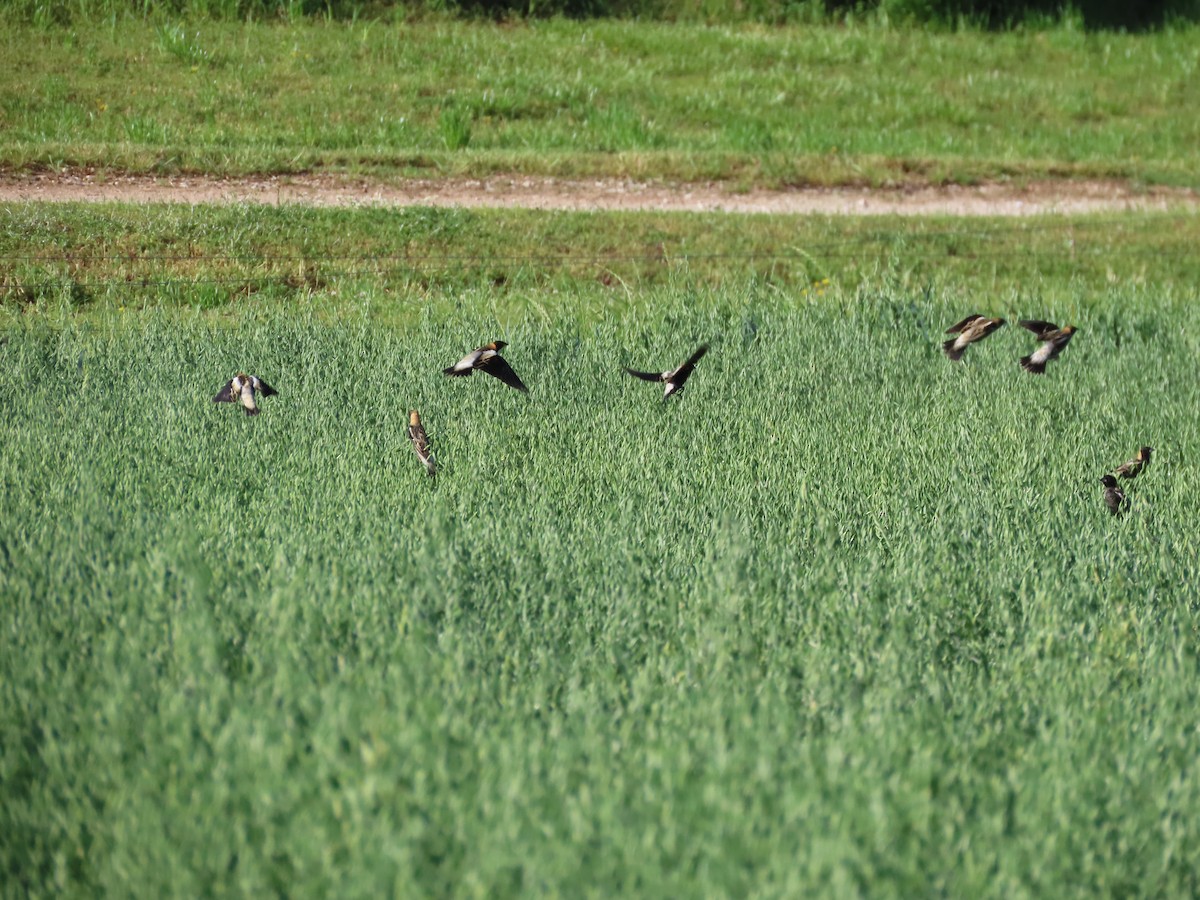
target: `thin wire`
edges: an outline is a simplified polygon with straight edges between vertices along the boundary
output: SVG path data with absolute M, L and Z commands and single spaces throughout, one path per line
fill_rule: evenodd
M 630 261 L 650 258 L 737 259 L 786 258 L 780 254 L 707 253 L 673 256 L 665 251 L 648 254 L 605 255 L 541 254 L 524 255 L 516 254 L 475 255 L 471 254 L 327 254 L 308 256 L 293 254 L 149 254 L 121 253 L 82 255 L 76 254 L 0 254 L 0 262 L 78 262 L 101 261 L 194 262 L 294 262 L 339 261 L 362 262 L 388 261 L 508 262 L 546 263 L 561 260 Z M 848 245 L 897 244 L 938 238 L 983 239 L 1052 230 L 1064 233 L 1064 240 L 1079 240 L 1079 232 L 1092 228 L 1102 228 L 1109 232 L 1119 229 L 1121 224 L 1106 220 L 1031 222 L 1014 219 L 1011 228 L 980 230 L 954 229 L 857 234 L 835 241 L 818 242 L 808 245 L 810 252 Z M 1195 219 L 1195 214 L 1174 214 L 1161 216 L 1158 221 L 1165 223 Z
M 43 256 L 24 254 L 0 255 L 0 262 L 68 263 L 74 273 L 95 263 L 118 261 L 130 266 L 155 263 L 184 262 L 199 266 L 218 264 L 242 264 L 246 270 L 219 276 L 199 277 L 140 277 L 129 272 L 108 276 L 64 273 L 56 277 L 8 283 L 8 277 L 0 272 L 0 293 L 9 294 L 45 290 L 69 283 L 86 288 L 122 287 L 133 288 L 236 285 L 245 290 L 272 283 L 308 283 L 323 287 L 333 282 L 358 279 L 420 277 L 430 272 L 503 265 L 554 267 L 609 266 L 625 263 L 652 263 L 680 267 L 714 261 L 752 263 L 795 264 L 816 269 L 832 261 L 857 259 L 870 252 L 879 253 L 881 261 L 889 261 L 900 252 L 910 261 L 951 260 L 966 262 L 1012 256 L 1012 247 L 964 249 L 914 246 L 911 239 L 929 237 L 990 237 L 996 232 L 945 231 L 881 236 L 860 235 L 851 240 L 821 242 L 798 252 L 694 253 L 674 255 L 659 249 L 645 254 L 508 254 L 334 254 L 311 256 L 292 255 L 100 254 L 89 256 L 62 254 Z M 1085 257 L 1114 250 L 1112 243 L 1089 244 L 1075 236 L 1043 246 L 1030 247 L 1032 257 Z M 1192 257 L 1191 246 L 1155 249 L 1155 259 Z M 328 269 L 325 264 L 337 262 L 376 264 L 374 268 Z M 301 271 L 276 271 L 283 266 L 301 265 Z
M 0 277 L 0 295 L 25 292 L 34 292 L 71 285 L 86 288 L 122 287 L 130 289 L 160 287 L 181 287 L 235 285 L 248 290 L 262 285 L 292 283 L 297 287 L 304 285 L 319 288 L 328 287 L 338 282 L 380 277 L 415 278 L 427 274 L 429 270 L 413 269 L 400 269 L 387 272 L 372 270 L 314 271 L 301 274 L 248 272 L 220 277 L 199 277 L 151 278 L 131 276 L 111 278 L 73 278 L 65 275 L 59 278 L 7 283 Z M 977 257 L 960 256 L 956 258 L 967 262 Z
M 67 263 L 82 266 L 99 262 L 117 261 L 129 264 L 171 262 L 204 263 L 299 264 L 310 266 L 332 262 L 346 262 L 414 265 L 419 264 L 447 267 L 465 264 L 483 265 L 490 264 L 557 265 L 641 262 L 683 263 L 713 261 L 788 261 L 819 262 L 820 258 L 853 258 L 872 248 L 862 248 L 821 251 L 744 253 L 705 253 L 673 254 L 666 252 L 639 254 L 550 255 L 540 256 L 510 255 L 414 255 L 363 256 L 359 255 L 265 256 L 192 255 L 186 256 L 67 256 L 0 255 L 0 262 L 51 263 Z M 982 258 L 1012 256 L 1013 248 L 928 248 L 898 247 L 897 251 L 923 258 Z M 1113 250 L 1113 245 L 1082 245 L 1073 243 L 1033 249 L 1039 256 L 1082 254 Z M 1153 250 L 1155 257 L 1166 255 L 1192 255 L 1191 249 L 1183 247 L 1160 247 Z

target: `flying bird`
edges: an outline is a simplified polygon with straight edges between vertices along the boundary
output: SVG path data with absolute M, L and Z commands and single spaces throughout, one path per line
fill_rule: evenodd
M 627 373 L 642 380 L 665 383 L 663 401 L 674 394 L 682 394 L 686 382 L 694 369 L 696 364 L 705 354 L 709 350 L 708 345 L 701 345 L 683 364 L 674 369 L 659 373 L 637 371 L 627 367 L 623 367 Z
M 976 314 L 971 314 L 947 330 L 945 334 L 957 334 L 958 337 L 944 342 L 942 348 L 947 357 L 954 362 L 961 359 L 968 345 L 981 340 L 1005 324 L 1005 318 L 989 318 Z
M 1056 357 L 1069 342 L 1077 329 L 1073 326 L 1059 327 L 1051 323 L 1035 320 L 1020 320 L 1019 325 L 1034 333 L 1042 343 L 1033 353 L 1020 359 L 1021 366 L 1028 372 L 1035 374 L 1043 374 L 1048 362 Z
M 231 403 L 240 402 L 246 415 L 257 415 L 260 411 L 255 401 L 255 392 L 261 393 L 264 398 L 279 393 L 257 376 L 239 373 L 224 386 L 213 399 L 214 402 L 227 402 Z
M 431 450 L 426 432 L 422 424 L 418 411 L 412 410 L 410 414 L 408 434 L 416 454 L 430 477 L 436 477 L 436 461 Z
M 1122 464 L 1114 470 L 1116 475 L 1126 479 L 1133 479 L 1147 466 L 1150 460 L 1153 448 L 1146 446 L 1142 446 L 1138 451 L 1135 457 Z
M 1117 480 L 1110 473 L 1102 477 L 1101 482 L 1104 486 L 1104 500 L 1112 515 L 1117 516 L 1128 510 L 1129 502 L 1125 494 L 1118 485 Z
M 498 353 L 508 345 L 503 341 L 493 341 L 472 351 L 452 366 L 443 370 L 445 375 L 459 377 L 471 375 L 473 371 L 479 370 L 497 378 L 509 386 L 528 394 L 528 389 L 505 360 Z

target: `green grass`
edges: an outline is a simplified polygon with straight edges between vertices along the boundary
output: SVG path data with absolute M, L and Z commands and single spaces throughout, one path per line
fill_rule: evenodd
M 722 23 L 814 23 L 839 24 L 870 23 L 886 26 L 919 24 L 946 29 L 975 27 L 997 29 L 1066 27 L 1073 28 L 1145 30 L 1200 19 L 1200 10 L 1194 0 L 1162 0 L 1129 6 L 1105 0 L 1075 0 L 1066 6 L 1040 0 L 866 0 L 851 4 L 834 0 L 584 0 L 308 0 L 116 0 L 9 0 L 10 14 L 16 19 L 45 26 L 50 23 L 86 25 L 138 18 L 160 20 L 183 17 L 230 21 L 322 19 L 348 21 L 399 21 L 451 15 L 490 20 L 609 17 L 647 21 Z
M 331 171 L 388 177 L 514 173 L 686 180 L 717 178 L 743 184 L 894 184 L 1084 176 L 1197 186 L 1194 149 L 1200 142 L 1200 47 L 1194 27 L 1146 35 L 1090 34 L 1068 28 L 1007 34 L 939 33 L 862 26 L 777 28 L 554 21 L 501 26 L 445 22 L 252 24 L 115 22 L 79 28 L 0 26 L 0 166 L 12 170 L 75 167 L 154 173 L 202 172 L 230 175 Z
M 535 313 L 547 321 L 571 320 L 586 325 L 635 305 L 642 290 L 658 287 L 714 287 L 751 278 L 776 290 L 820 296 L 835 286 L 848 291 L 885 280 L 906 290 L 957 293 L 1000 311 L 1012 311 L 1026 301 L 1091 303 L 1116 285 L 1189 292 L 1200 280 L 1200 216 L 1190 212 L 1006 219 L 803 217 L 632 213 L 606 214 L 416 208 L 353 210 L 348 209 L 20 204 L 4 209 L 10 228 L 0 231 L 0 324 L 27 318 L 101 318 L 151 307 L 174 311 L 203 310 L 219 320 L 238 321 L 247 308 L 280 306 L 333 319 L 367 309 L 375 321 L 408 326 L 430 312 L 447 314 L 461 306 L 460 290 L 474 289 L 503 320 Z
M 0 867 L 12 892 L 165 896 L 235 892 L 324 896 L 577 894 L 661 896 L 1062 896 L 1195 894 L 1200 790 L 1196 764 L 1198 569 L 1196 362 L 1200 309 L 1194 286 L 1061 284 L 1041 297 L 915 288 L 887 275 L 818 297 L 757 279 L 653 285 L 583 323 L 538 310 L 593 301 L 590 286 L 528 287 L 523 313 L 497 314 L 494 287 L 453 287 L 402 328 L 378 324 L 395 290 L 370 285 L 332 322 L 318 310 L 244 301 L 228 319 L 167 305 L 134 318 L 111 312 L 9 320 L 0 361 Z M 943 329 L 970 308 L 990 312 L 1003 302 L 1017 314 L 1074 322 L 1081 332 L 1043 379 L 1017 368 L 1033 338 L 1010 325 L 950 365 L 937 350 Z M 438 372 L 476 342 L 498 336 L 532 392 L 526 398 L 483 376 L 451 381 Z M 1118 521 L 1105 511 L 1097 478 L 1146 442 L 1159 453 L 1131 488 L 1132 512 Z M 675 364 L 703 339 L 713 344 L 678 404 L 618 368 Z M 280 390 L 253 420 L 209 398 L 238 368 L 259 373 Z M 443 469 L 434 485 L 405 442 L 407 409 L 421 409 Z

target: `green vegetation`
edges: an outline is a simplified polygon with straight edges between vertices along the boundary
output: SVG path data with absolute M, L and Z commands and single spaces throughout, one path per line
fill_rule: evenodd
M 207 895 L 1086 896 L 1199 894 L 1200 798 L 1195 719 L 1200 693 L 1200 510 L 1197 505 L 1200 216 L 1192 213 L 965 221 L 503 211 L 14 205 L 0 212 L 0 893 L 167 897 Z M 778 28 L 552 21 L 509 25 L 331 20 L 352 5 L 287 3 L 285 22 L 236 24 L 283 5 L 249 0 L 140 4 L 142 19 L 111 0 L 20 0 L 0 28 L 0 171 L 95 167 L 113 173 L 617 176 L 762 185 L 933 182 L 1085 176 L 1197 186 L 1200 41 L 1194 28 L 1133 37 L 1066 28 L 985 36 L 881 28 L 888 13 L 946 4 L 883 3 L 874 24 Z M 952 365 L 938 351 L 944 328 L 971 311 L 1076 324 L 1080 334 L 1041 379 L 1017 367 L 1036 341 L 1012 323 Z M 447 380 L 439 370 L 490 337 L 510 341 L 506 356 L 533 390 L 525 397 L 484 376 Z M 1122 519 L 1107 514 L 1098 478 L 1146 443 L 1157 449 Z M 712 344 L 678 403 L 619 369 L 675 366 L 702 340 Z M 239 369 L 261 375 L 279 390 L 253 419 L 210 398 Z M 428 480 L 405 440 L 408 410 L 420 409 L 442 469 Z M 694 18 L 727 18 L 725 3 L 687 2 Z
M 450 12 L 473 17 L 635 17 L 646 20 L 722 22 L 726 23 L 843 22 L 865 19 L 877 23 L 924 23 L 945 26 L 1013 27 L 1022 25 L 1079 24 L 1092 28 L 1145 28 L 1200 18 L 1198 0 L 1143 0 L 1135 4 L 1109 0 L 975 0 L 7 0 L 13 15 L 31 23 L 77 23 L 134 16 L 145 18 L 200 17 L 223 20 L 277 18 L 292 20 L 309 15 L 329 19 L 402 19 Z
M 12 170 L 76 167 L 155 173 L 201 172 L 232 175 L 324 171 L 391 176 L 479 175 L 497 172 L 699 180 L 719 177 L 743 184 L 886 184 L 1084 176 L 1196 185 L 1195 147 L 1200 145 L 1200 42 L 1193 28 L 1137 36 L 1066 29 L 990 35 L 975 32 L 935 33 L 874 27 L 710 27 L 603 21 L 580 23 L 559 20 L 500 26 L 448 22 L 248 24 L 115 21 L 88 27 L 31 27 L 9 22 L 0 28 L 0 166 Z
M 366 295 L 375 321 L 412 325 L 431 311 L 443 316 L 458 308 L 462 289 L 481 289 L 491 309 L 501 316 L 525 316 L 533 305 L 546 320 L 592 323 L 637 304 L 642 289 L 685 284 L 711 287 L 751 280 L 779 291 L 819 293 L 834 285 L 849 291 L 887 279 L 905 290 L 936 290 L 986 298 L 985 305 L 1006 312 L 1032 296 L 1048 302 L 1098 302 L 1115 284 L 1186 293 L 1200 283 L 1200 216 L 1193 212 L 995 219 L 744 216 L 649 213 L 607 214 L 451 209 L 346 209 L 24 204 L 4 211 L 11 227 L 0 234 L 0 324 L 24 318 L 104 318 L 112 311 L 205 309 L 213 317 L 236 321 L 249 306 L 312 310 L 326 319 L 359 313 Z
M 1195 743 L 1200 517 L 1197 513 L 1197 294 L 1127 285 L 1014 300 L 1017 313 L 1076 323 L 1082 332 L 1044 379 L 1022 374 L 1015 361 L 1034 341 L 1011 325 L 951 365 L 938 352 L 941 329 L 970 309 L 996 310 L 999 297 L 912 289 L 888 279 L 818 297 L 757 282 L 651 288 L 587 326 L 538 312 L 573 299 L 530 288 L 524 315 L 496 316 L 493 288 L 447 291 L 444 304 L 402 330 L 379 326 L 371 311 L 404 301 L 367 288 L 341 321 L 246 302 L 230 324 L 188 312 L 29 320 L 5 329 L 0 365 L 0 868 L 14 891 L 168 897 L 227 892 L 315 895 L 580 893 L 658 896 L 831 894 L 996 896 L 1197 893 L 1200 805 Z M 533 389 L 527 398 L 483 376 L 452 382 L 438 372 L 478 340 L 509 339 L 508 358 Z M 1144 442 L 1159 449 L 1123 520 L 1109 517 L 1096 479 Z M 678 404 L 621 373 L 618 365 L 671 366 L 703 339 L 714 344 Z M 209 398 L 238 369 L 261 373 L 281 391 L 254 420 Z M 405 443 L 406 411 L 421 409 L 443 468 L 432 484 Z

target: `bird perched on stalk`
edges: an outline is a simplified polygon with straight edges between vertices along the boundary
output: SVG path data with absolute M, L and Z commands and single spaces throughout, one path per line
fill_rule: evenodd
M 255 392 L 261 393 L 263 397 L 276 395 L 278 392 L 257 376 L 239 373 L 224 386 L 213 399 L 214 402 L 240 402 L 246 415 L 257 415 L 260 411 L 255 401 Z
M 1102 477 L 1101 482 L 1105 489 L 1104 494 L 1104 500 L 1112 515 L 1117 516 L 1128 510 L 1129 504 L 1128 498 L 1118 485 L 1116 478 L 1111 473 Z
M 655 382 L 661 382 L 665 384 L 663 399 L 664 401 L 674 394 L 682 394 L 686 382 L 693 371 L 697 362 L 708 352 L 708 345 L 701 345 L 683 364 L 674 369 L 659 373 L 645 372 L 634 370 L 628 367 L 623 367 L 628 374 L 643 380 Z
M 1028 372 L 1035 374 L 1043 374 L 1048 362 L 1058 356 L 1070 341 L 1076 331 L 1075 326 L 1067 326 L 1060 329 L 1057 325 L 1039 320 L 1020 320 L 1019 325 L 1034 333 L 1042 343 L 1033 353 L 1020 359 L 1021 366 Z
M 957 334 L 958 336 L 943 343 L 942 348 L 947 357 L 954 362 L 960 360 L 970 344 L 981 340 L 1007 323 L 1003 318 L 988 318 L 978 314 L 972 314 L 947 330 L 945 334 Z
M 430 477 L 436 477 L 436 461 L 432 452 L 425 429 L 422 424 L 418 411 L 412 409 L 409 421 L 408 434 L 414 450 L 418 458 L 424 466 Z
M 1147 466 L 1150 460 L 1153 448 L 1146 446 L 1142 446 L 1138 451 L 1135 457 L 1122 464 L 1114 470 L 1115 474 L 1126 479 L 1133 479 Z
M 499 355 L 500 351 L 508 345 L 503 341 L 493 341 L 470 352 L 454 365 L 443 370 L 445 375 L 459 377 L 469 376 L 476 370 L 484 372 L 497 378 L 509 386 L 528 394 L 528 390 L 504 358 Z

